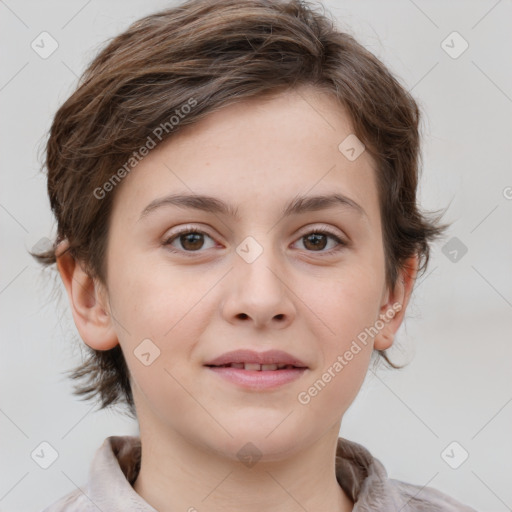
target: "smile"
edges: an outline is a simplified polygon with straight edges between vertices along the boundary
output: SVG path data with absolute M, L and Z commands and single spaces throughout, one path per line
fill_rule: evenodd
M 270 391 L 290 383 L 300 378 L 307 370 L 307 368 L 290 365 L 268 364 L 261 365 L 254 363 L 231 363 L 226 365 L 216 366 L 204 366 L 213 374 L 214 374 L 224 381 L 243 389 L 253 391 Z
M 273 371 L 285 369 L 295 369 L 299 368 L 290 364 L 268 364 L 246 363 L 230 363 L 228 364 L 220 365 L 216 366 L 212 365 L 208 367 L 219 368 L 234 368 L 253 371 Z

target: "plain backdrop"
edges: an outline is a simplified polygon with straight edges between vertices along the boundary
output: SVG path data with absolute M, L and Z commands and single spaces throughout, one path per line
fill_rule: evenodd
M 361 392 L 345 416 L 340 434 L 367 447 L 385 466 L 390 477 L 437 488 L 482 512 L 512 511 L 512 318 L 512 229 L 512 193 L 511 152 L 512 132 L 511 1 L 454 1 L 354 1 L 324 1 L 343 29 L 347 30 L 388 65 L 419 102 L 423 111 L 424 159 L 420 198 L 427 211 L 448 207 L 445 219 L 453 223 L 446 237 L 433 247 L 431 264 L 418 283 L 406 320 L 398 334 L 395 360 L 412 360 L 404 370 L 369 372 Z M 96 449 L 108 435 L 138 434 L 137 424 L 114 410 L 95 412 L 94 405 L 75 398 L 64 372 L 79 363 L 81 354 L 63 285 L 60 304 L 52 294 L 55 271 L 43 271 L 26 251 L 44 237 L 53 238 L 56 228 L 47 197 L 41 150 L 55 111 L 71 93 L 80 74 L 105 40 L 118 34 L 139 17 L 174 4 L 167 1 L 119 0 L 20 1 L 0 0 L 1 65 L 0 70 L 0 145 L 1 163 L 0 212 L 1 239 L 0 294 L 1 329 L 0 386 L 0 511 L 37 511 L 86 482 L 89 465 Z M 30 455 L 44 442 L 50 443 L 59 456 L 48 469 L 41 468 Z M 45 60 L 30 45 L 43 32 L 48 32 L 59 47 Z

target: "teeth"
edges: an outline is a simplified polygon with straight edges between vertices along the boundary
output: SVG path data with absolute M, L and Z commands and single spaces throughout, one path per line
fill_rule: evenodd
M 252 370 L 259 371 L 262 369 L 260 364 L 252 363 L 245 363 L 244 366 L 244 370 Z
M 295 366 L 288 364 L 265 364 L 261 365 L 256 363 L 232 363 L 222 366 L 226 367 L 230 367 L 247 370 L 254 371 L 274 371 L 280 369 L 293 369 Z

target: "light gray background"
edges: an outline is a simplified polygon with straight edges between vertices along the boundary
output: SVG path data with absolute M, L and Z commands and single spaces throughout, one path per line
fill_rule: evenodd
M 512 139 L 512 74 L 510 56 L 512 48 L 512 3 L 508 1 L 354 1 L 324 2 L 344 27 L 387 64 L 420 101 L 424 112 L 424 173 L 421 186 L 422 203 L 426 209 L 449 207 L 446 219 L 454 223 L 446 239 L 434 247 L 431 264 L 416 290 L 406 321 L 399 331 L 398 343 L 412 361 L 405 370 L 370 372 L 361 392 L 343 420 L 341 434 L 364 445 L 384 463 L 390 477 L 437 488 L 483 512 L 512 510 L 512 381 L 511 374 L 512 240 L 510 226 L 512 203 L 511 145 Z M 137 424 L 114 411 L 93 412 L 94 406 L 72 397 L 71 383 L 62 372 L 76 366 L 81 352 L 71 340 L 77 333 L 68 309 L 64 287 L 60 306 L 51 298 L 52 272 L 43 273 L 26 251 L 43 237 L 54 237 L 55 227 L 46 194 L 45 176 L 40 172 L 41 148 L 56 109 L 71 93 L 78 77 L 104 40 L 117 34 L 139 17 L 172 4 L 166 1 L 26 1 L 0 0 L 0 37 L 3 61 L 0 68 L 1 166 L 0 211 L 2 264 L 0 268 L 1 352 L 0 364 L 0 511 L 37 511 L 85 482 L 90 461 L 103 439 L 110 435 L 137 434 Z M 59 48 L 47 59 L 40 58 L 29 45 L 44 30 L 58 40 Z M 44 440 L 58 450 L 58 459 L 45 471 L 29 455 Z M 440 455 L 453 440 L 469 452 L 469 458 L 457 469 L 450 468 Z M 469 43 L 469 48 L 455 60 L 440 45 L 455 30 Z M 469 251 L 455 263 L 440 249 L 452 237 L 457 237 Z

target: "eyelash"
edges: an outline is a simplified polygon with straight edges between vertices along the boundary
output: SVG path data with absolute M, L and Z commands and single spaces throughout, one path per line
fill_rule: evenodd
M 164 240 L 163 244 L 169 251 L 189 257 L 193 257 L 198 253 L 205 252 L 200 250 L 194 251 L 179 250 L 172 247 L 170 244 L 181 236 L 187 234 L 202 234 L 214 239 L 207 232 L 191 227 L 187 226 Z M 325 235 L 335 240 L 338 244 L 338 246 L 328 251 L 308 251 L 306 252 L 316 253 L 321 256 L 334 254 L 346 247 L 348 243 L 326 228 L 316 228 L 300 236 L 297 240 L 303 239 L 312 234 L 320 234 Z

